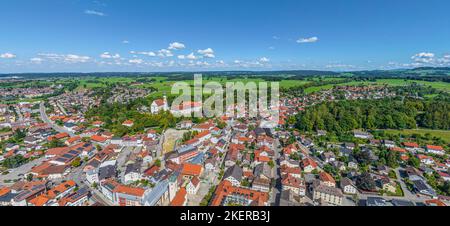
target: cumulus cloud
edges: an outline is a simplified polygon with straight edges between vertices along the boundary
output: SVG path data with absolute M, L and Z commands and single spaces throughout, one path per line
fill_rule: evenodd
M 35 64 L 41 64 L 44 60 L 44 59 L 37 57 L 33 58 L 31 58 L 30 61 L 31 62 Z
M 143 51 L 139 52 L 134 51 L 130 51 L 131 54 L 144 55 L 153 57 L 156 56 L 156 53 L 150 51 L 150 52 Z
M 170 44 L 168 48 L 168 49 L 173 50 L 177 50 L 186 48 L 184 47 L 186 46 L 182 43 L 176 42 L 174 42 Z
M 124 44 L 128 44 L 131 43 L 127 40 L 123 40 L 122 43 Z
M 185 55 L 179 55 L 178 58 L 179 59 L 183 60 L 187 58 L 186 57 Z
M 195 53 L 192 53 L 186 56 L 186 58 L 190 60 L 195 60 L 199 58 L 193 54 Z
M 318 37 L 311 37 L 309 38 L 301 38 L 297 40 L 297 43 L 314 43 L 320 40 L 319 39 Z
M 432 63 L 434 60 L 435 55 L 434 53 L 426 52 L 420 52 L 422 53 L 418 53 L 412 56 L 411 59 L 419 63 L 423 63 L 427 64 L 428 63 Z
M 140 59 L 131 59 L 130 58 L 129 63 L 136 64 L 140 64 L 144 63 L 144 60 Z
M 72 54 L 68 54 L 64 55 L 65 54 L 46 53 L 41 53 L 37 55 L 40 57 L 41 57 L 54 61 L 58 62 L 71 63 L 85 63 L 90 61 L 92 57 L 86 56 Z
M 267 57 L 263 57 L 259 59 L 260 62 L 265 63 L 270 62 L 270 59 L 266 58 Z
M 84 13 L 88 15 L 102 16 L 106 16 L 106 14 L 102 12 L 93 10 L 85 10 L 85 11 Z
M 4 54 L 0 54 L 0 58 L 5 59 L 11 59 L 16 58 L 16 55 L 11 53 L 2 53 Z
M 170 50 L 164 49 L 160 49 L 162 50 L 159 50 L 157 55 L 160 57 L 164 58 L 165 57 L 170 57 L 174 56 L 172 52 Z
M 212 48 L 208 48 L 203 50 L 198 50 L 197 52 L 207 58 L 215 58 L 214 51 Z
M 99 56 L 103 59 L 119 59 L 120 57 L 120 55 L 118 54 L 110 54 L 109 52 L 105 52 Z

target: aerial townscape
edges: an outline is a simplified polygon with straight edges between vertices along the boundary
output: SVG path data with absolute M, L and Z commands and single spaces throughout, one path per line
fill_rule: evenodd
M 450 1 L 412 1 L 408 0 L 346 1 L 301 0 L 263 1 L 203 0 L 190 1 L 170 0 L 135 1 L 103 0 L 59 1 L 1 0 L 0 5 L 0 187 L 0 208 L 14 210 L 18 207 L 80 207 L 85 210 L 92 206 L 113 209 L 146 209 L 144 213 L 122 214 L 129 224 L 135 219 L 149 220 L 146 214 L 154 214 L 156 219 L 183 221 L 183 211 L 197 211 L 191 217 L 209 217 L 209 223 L 226 219 L 225 211 L 243 210 L 249 212 L 230 212 L 228 216 L 249 221 L 289 218 L 297 220 L 297 211 L 290 215 L 284 209 L 319 209 L 346 207 L 412 206 L 416 209 L 443 209 L 429 206 L 450 206 Z M 333 220 L 347 213 L 332 216 L 320 211 L 316 219 L 303 212 L 300 219 Z M 52 212 L 53 216 L 62 216 L 63 220 L 45 218 L 45 221 L 62 222 L 84 214 Z M 404 215 L 389 210 L 397 219 L 415 219 L 410 212 Z M 119 219 L 110 210 L 101 218 Z M 18 210 L 19 218 L 38 219 Z M 370 219 L 383 215 L 368 211 Z M 119 208 L 138 205 L 141 208 Z
M 450 202 L 449 116 L 449 85 L 443 81 L 431 81 L 408 79 L 372 79 L 329 72 L 330 76 L 302 76 L 302 71 L 278 74 L 281 90 L 278 124 L 266 126 L 262 117 L 236 116 L 230 117 L 225 114 L 211 118 L 175 117 L 178 112 L 191 113 L 202 110 L 202 103 L 189 102 L 173 107 L 172 102 L 176 96 L 168 94 L 168 88 L 176 81 L 191 81 L 190 73 L 178 78 L 171 75 L 147 75 L 115 77 L 99 74 L 86 77 L 63 78 L 39 75 L 2 79 L 0 114 L 1 146 L 0 205 L 22 206 L 300 206 L 446 206 Z M 271 75 L 247 75 L 243 78 L 232 78 L 206 74 L 207 80 L 248 82 L 274 80 Z M 422 72 L 420 68 L 403 73 Z

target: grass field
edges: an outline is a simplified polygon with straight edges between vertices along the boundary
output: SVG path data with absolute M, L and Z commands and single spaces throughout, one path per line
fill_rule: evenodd
M 376 85 L 403 86 L 409 85 L 413 83 L 421 84 L 426 86 L 430 86 L 442 91 L 450 92 L 450 84 L 443 82 L 434 82 L 410 80 L 398 79 L 380 79 L 375 82 L 358 82 L 358 81 L 336 84 L 339 85 Z M 78 89 L 87 88 L 104 87 L 108 84 L 119 83 L 128 83 L 135 82 L 137 78 L 129 77 L 105 77 L 101 78 L 91 77 L 84 77 L 79 79 L 80 83 Z M 165 93 L 169 95 L 173 84 L 177 81 L 167 81 L 167 77 L 153 77 L 157 81 L 150 83 L 148 83 L 138 86 L 142 88 L 152 87 L 159 91 L 153 93 L 151 96 L 158 97 L 162 96 Z M 280 88 L 287 88 L 298 87 L 312 82 L 313 81 L 342 81 L 346 78 L 330 77 L 323 78 L 316 77 L 306 80 L 284 80 L 280 81 Z M 227 82 L 241 82 L 245 83 L 252 82 L 264 82 L 264 79 L 254 78 L 228 79 L 223 76 L 216 76 L 218 77 L 204 78 L 203 83 L 214 81 L 223 84 Z M 308 94 L 323 90 L 333 89 L 334 84 L 327 85 L 311 87 L 306 88 L 305 91 Z M 187 84 L 193 85 L 193 80 L 186 80 Z M 428 97 L 433 98 L 433 95 Z
M 397 134 L 408 135 L 417 134 L 424 135 L 428 133 L 433 137 L 438 137 L 442 138 L 445 142 L 450 143 L 450 131 L 442 130 L 437 130 L 421 129 L 417 129 L 411 130 L 413 129 L 409 129 L 407 130 L 385 130 L 387 133 L 392 134 Z

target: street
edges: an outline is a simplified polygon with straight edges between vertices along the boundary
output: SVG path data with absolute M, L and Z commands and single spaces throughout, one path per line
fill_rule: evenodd
M 55 130 L 60 133 L 68 133 L 70 137 L 74 137 L 75 135 L 74 133 L 68 130 L 53 123 L 48 117 L 46 113 L 46 111 L 45 106 L 43 100 L 40 104 L 40 113 L 42 121 L 48 124 Z

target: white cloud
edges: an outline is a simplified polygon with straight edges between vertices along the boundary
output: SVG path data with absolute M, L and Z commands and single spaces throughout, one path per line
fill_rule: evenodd
M 173 50 L 177 50 L 186 48 L 184 47 L 186 46 L 182 43 L 176 42 L 174 42 L 170 44 L 168 48 L 168 49 Z
M 44 60 L 42 58 L 34 57 L 36 58 L 31 58 L 30 61 L 35 64 L 41 64 Z
M 271 46 L 267 49 L 271 50 L 275 50 L 275 47 L 273 46 Z
M 186 56 L 186 58 L 190 60 L 195 60 L 199 58 L 193 54 L 195 53 L 192 53 Z
M 184 55 L 180 55 L 179 54 L 178 59 L 181 59 L 182 60 L 186 58 L 186 56 Z
M 64 61 L 70 63 L 83 63 L 88 62 L 91 58 L 87 56 L 83 56 L 71 54 L 64 56 Z
M 115 54 L 113 55 L 108 52 L 105 52 L 99 56 L 104 59 L 119 59 L 120 57 L 120 55 L 119 54 Z
M 213 49 L 209 48 L 202 50 L 198 50 L 197 52 L 207 58 L 215 58 L 214 51 Z
M 137 64 L 141 64 L 145 62 L 141 59 L 132 59 L 128 61 L 130 62 L 128 63 Z
M 162 50 L 159 50 L 157 55 L 160 57 L 164 58 L 165 57 L 172 57 L 173 55 L 173 54 L 170 50 L 164 49 L 160 49 Z
M 84 13 L 88 15 L 102 16 L 106 16 L 106 14 L 102 12 L 93 10 L 85 10 L 85 11 Z
M 143 52 L 130 51 L 131 55 L 132 54 L 144 55 L 153 57 L 156 56 L 156 53 L 149 51 L 151 52 L 141 51 Z
M 260 62 L 265 63 L 270 62 L 270 59 L 266 58 L 267 57 L 263 57 L 259 59 Z
M 85 63 L 90 61 L 92 57 L 79 55 L 72 54 L 62 55 L 64 54 L 46 53 L 41 53 L 37 55 L 39 56 L 56 62 L 73 63 Z
M 131 43 L 127 40 L 123 40 L 122 43 L 124 44 L 128 44 Z
M 318 37 L 311 37 L 309 38 L 301 38 L 297 40 L 297 43 L 314 43 L 320 40 L 319 39 Z
M 435 55 L 434 53 L 426 52 L 420 52 L 422 53 L 418 53 L 410 58 L 416 62 L 421 63 L 433 63 Z
M 2 53 L 4 54 L 0 54 L 0 58 L 7 59 L 11 59 L 16 58 L 16 55 L 11 53 Z

